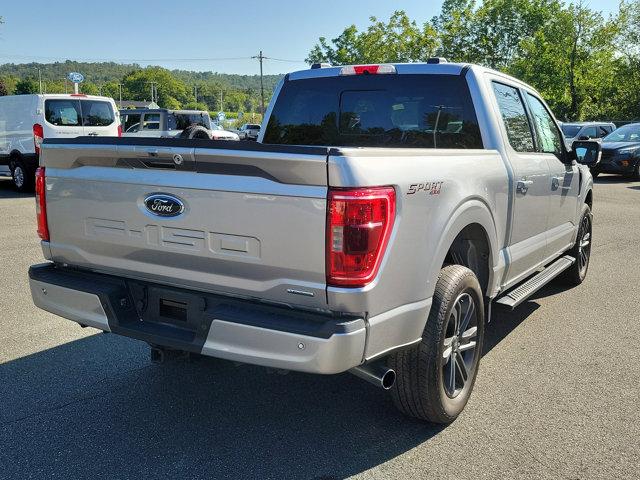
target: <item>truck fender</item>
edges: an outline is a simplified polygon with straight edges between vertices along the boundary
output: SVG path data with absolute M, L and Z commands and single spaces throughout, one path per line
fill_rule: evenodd
M 485 202 L 479 199 L 471 199 L 458 206 L 450 216 L 444 228 L 430 266 L 431 276 L 428 283 L 428 298 L 433 295 L 440 271 L 449 250 L 457 236 L 469 225 L 478 224 L 483 229 L 489 244 L 489 269 L 488 290 L 485 294 L 491 294 L 495 276 L 498 269 L 499 253 L 499 246 L 494 218 L 489 208 Z

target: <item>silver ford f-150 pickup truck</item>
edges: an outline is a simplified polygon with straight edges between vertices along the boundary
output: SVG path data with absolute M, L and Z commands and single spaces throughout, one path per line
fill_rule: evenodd
M 189 352 L 281 369 L 327 374 L 350 371 L 390 391 L 396 406 L 409 415 L 434 422 L 451 423 L 466 405 L 475 380 L 492 302 L 514 307 L 556 276 L 578 285 L 587 273 L 591 243 L 592 179 L 588 169 L 600 159 L 598 142 L 576 142 L 568 152 L 554 117 L 537 92 L 516 79 L 485 68 L 430 59 L 428 63 L 316 67 L 286 75 L 277 88 L 256 144 L 173 139 L 89 138 L 44 140 L 37 178 L 38 229 L 47 263 L 30 267 L 32 299 L 41 308 L 84 325 L 148 342 L 158 358 L 171 351 Z

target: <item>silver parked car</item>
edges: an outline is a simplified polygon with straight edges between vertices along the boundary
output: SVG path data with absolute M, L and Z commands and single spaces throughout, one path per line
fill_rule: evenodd
M 616 129 L 616 125 L 610 122 L 563 122 L 560 125 L 565 138 L 568 142 L 572 142 L 575 140 L 586 140 L 603 138 Z

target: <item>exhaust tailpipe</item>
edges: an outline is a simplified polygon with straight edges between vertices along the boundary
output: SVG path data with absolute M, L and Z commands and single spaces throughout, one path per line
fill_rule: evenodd
M 394 385 L 396 377 L 395 371 L 382 363 L 374 363 L 370 364 L 366 364 L 352 368 L 349 372 L 360 378 L 369 382 L 385 390 L 389 390 Z

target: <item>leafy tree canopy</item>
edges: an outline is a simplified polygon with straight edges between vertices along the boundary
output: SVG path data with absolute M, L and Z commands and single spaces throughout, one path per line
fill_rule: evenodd
M 395 11 L 387 23 L 372 17 L 366 30 L 360 31 L 353 25 L 346 27 L 339 36 L 329 41 L 323 36 L 311 50 L 306 61 L 345 64 L 415 61 L 423 61 L 434 55 L 445 57 L 450 61 L 476 63 L 509 73 L 529 83 L 541 92 L 558 117 L 566 120 L 595 119 L 640 119 L 640 0 L 623 0 L 617 13 L 607 17 L 581 3 L 570 3 L 557 0 L 445 0 L 438 15 L 421 25 L 410 19 L 404 11 Z

